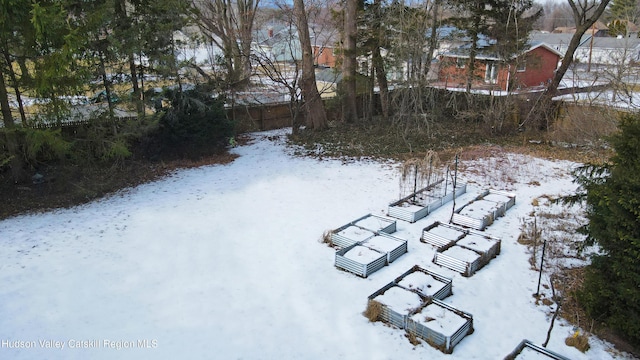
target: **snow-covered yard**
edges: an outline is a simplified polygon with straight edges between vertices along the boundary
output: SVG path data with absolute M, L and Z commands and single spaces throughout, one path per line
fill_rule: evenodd
M 516 204 L 484 231 L 489 235 L 501 239 L 501 253 L 469 279 L 432 263 L 434 248 L 419 241 L 423 228 L 435 221 L 448 222 L 453 207 L 446 205 L 413 224 L 399 220 L 394 235 L 408 240 L 408 253 L 365 279 L 334 268 L 334 250 L 319 241 L 323 233 L 370 213 L 384 216 L 388 205 L 399 197 L 397 164 L 371 161 L 347 162 L 294 157 L 284 144 L 285 130 L 253 134 L 255 141 L 232 150 L 241 156 L 232 163 L 180 171 L 160 181 L 146 184 L 84 206 L 38 214 L 21 216 L 0 222 L 0 359 L 379 359 L 502 359 L 525 338 L 537 344 L 544 342 L 550 319 L 548 306 L 534 304 L 538 273 L 531 271 L 526 247 L 517 243 L 521 223 L 533 210 L 532 200 L 543 195 L 566 194 L 576 189 L 568 172 L 575 164 L 561 161 L 554 162 L 513 154 L 465 163 L 461 178 L 468 183 L 467 193 L 457 200 L 458 205 L 490 187 L 516 193 Z M 367 303 L 367 297 L 417 264 L 453 279 L 453 295 L 443 301 L 473 315 L 474 332 L 460 342 L 449 356 L 424 343 L 413 347 L 402 331 L 379 322 L 371 323 L 362 315 Z M 626 358 L 612 352 L 609 345 L 591 336 L 591 349 L 585 354 L 563 343 L 575 330 L 562 320 L 556 323 L 548 348 L 572 359 L 599 359 Z

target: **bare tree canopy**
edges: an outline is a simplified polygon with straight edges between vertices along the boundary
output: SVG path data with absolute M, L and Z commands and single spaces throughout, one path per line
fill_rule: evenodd
M 248 84 L 251 71 L 250 57 L 253 27 L 260 0 L 194 0 L 194 14 L 195 20 L 205 37 L 223 51 L 225 64 L 227 72 L 227 86 L 231 88 L 238 88 Z

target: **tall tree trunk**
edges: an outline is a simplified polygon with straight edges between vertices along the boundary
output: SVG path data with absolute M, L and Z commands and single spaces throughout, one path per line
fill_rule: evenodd
M 317 88 L 312 50 L 307 18 L 303 0 L 294 0 L 294 9 L 302 52 L 302 69 L 301 82 L 300 86 L 303 100 L 307 125 L 316 130 L 327 128 L 327 120 L 325 108 Z
M 469 54 L 469 58 L 467 66 L 466 92 L 470 93 L 475 75 L 476 64 L 475 63 L 478 47 L 479 35 L 478 30 L 482 21 L 481 14 L 480 16 L 476 10 L 473 15 L 474 26 L 470 33 L 471 39 L 471 46 Z M 478 2 L 476 5 L 479 9 L 485 6 L 483 2 Z
M 3 66 L 0 69 L 0 108 L 3 118 L 6 139 L 9 156 L 11 156 L 11 172 L 14 183 L 21 183 L 26 181 L 26 177 L 25 166 L 22 155 L 20 152 L 17 136 L 15 130 L 15 124 L 12 116 L 5 84 Z
M 137 116 L 138 114 L 138 120 L 144 119 L 145 113 L 144 104 L 142 96 L 142 90 L 139 85 L 138 80 L 137 66 L 136 66 L 133 53 L 129 53 L 129 66 L 131 77 L 131 82 L 133 90 L 132 93 L 133 100 L 136 106 Z
M 389 118 L 390 112 L 389 89 L 386 75 L 386 70 L 384 65 L 384 61 L 381 55 L 380 49 L 377 45 L 373 52 L 372 57 L 373 66 L 380 93 L 380 102 L 383 120 L 387 120 Z
M 113 135 L 117 135 L 117 130 L 115 122 L 114 109 L 114 105 L 112 99 L 112 95 L 110 83 L 106 71 L 106 67 L 104 54 L 101 52 L 99 52 L 99 68 L 100 74 L 103 80 L 103 85 L 105 93 L 107 103 L 108 107 L 108 119 L 112 126 Z
M 428 48 L 427 55 L 426 59 L 427 63 L 424 68 L 423 76 L 427 81 L 429 73 L 433 56 L 438 46 L 438 34 L 437 36 L 439 11 L 441 4 L 442 0 L 433 0 L 431 3 L 431 8 L 426 10 L 431 12 L 431 34 L 428 43 Z
M 346 0 L 344 16 L 344 41 L 342 81 L 344 92 L 344 99 L 342 105 L 342 118 L 344 122 L 354 122 L 358 119 L 357 108 L 356 75 L 356 46 L 357 28 L 356 24 L 357 20 L 357 10 L 358 0 Z
M 381 11 L 381 0 L 375 0 L 374 15 L 378 31 L 375 37 L 376 44 L 372 52 L 372 66 L 375 72 L 375 76 L 379 87 L 380 95 L 380 102 L 383 120 L 387 120 L 389 117 L 390 110 L 389 91 L 386 70 L 381 53 L 381 46 L 382 38 L 385 36 L 381 21 L 382 16 Z
M 13 68 L 12 63 L 10 56 L 6 48 L 2 50 L 4 57 L 14 90 L 15 93 L 22 124 L 25 125 L 27 124 L 26 114 L 25 113 L 18 81 L 15 72 Z

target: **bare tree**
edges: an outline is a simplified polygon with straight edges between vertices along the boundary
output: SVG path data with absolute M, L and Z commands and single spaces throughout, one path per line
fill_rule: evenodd
M 304 101 L 304 107 L 307 126 L 311 127 L 315 130 L 325 129 L 327 125 L 327 118 L 325 108 L 317 88 L 316 81 L 314 63 L 314 56 L 312 50 L 308 21 L 303 0 L 294 0 L 294 11 L 299 37 L 300 44 L 302 51 L 302 75 L 300 81 L 301 94 Z
M 223 51 L 226 70 L 227 70 L 226 78 L 227 86 L 233 89 L 248 85 L 251 73 L 251 65 L 250 60 L 252 36 L 255 17 L 260 0 L 193 0 L 195 9 L 195 20 L 206 38 Z
M 582 36 L 593 26 L 603 13 L 609 4 L 610 0 L 595 1 L 591 0 L 566 0 L 571 8 L 576 30 L 569 43 L 566 53 L 565 53 L 560 66 L 557 70 L 552 80 L 549 84 L 545 92 L 549 96 L 553 96 L 557 94 L 558 87 L 562 79 L 572 63 L 575 52 L 580 44 Z
M 344 31 L 343 34 L 343 48 L 342 71 L 343 77 L 342 81 L 344 92 L 344 98 L 342 104 L 342 118 L 344 122 L 355 122 L 358 117 L 357 109 L 356 76 L 356 50 L 357 30 L 358 0 L 346 0 L 343 16 Z
M 550 32 L 559 27 L 568 27 L 573 25 L 573 18 L 571 9 L 566 3 L 562 3 L 552 0 L 546 0 L 542 5 L 543 13 L 539 20 L 537 28 L 546 31 Z
M 572 37 L 559 67 L 556 71 L 554 76 L 543 93 L 539 98 L 526 117 L 519 125 L 520 129 L 524 127 L 526 123 L 531 123 L 540 130 L 548 129 L 555 113 L 554 107 L 552 105 L 552 98 L 558 94 L 558 88 L 561 81 L 572 64 L 574 60 L 574 55 L 582 40 L 582 36 L 592 27 L 604 12 L 611 0 L 593 1 L 595 0 L 567 0 L 572 12 L 573 17 L 576 30 Z

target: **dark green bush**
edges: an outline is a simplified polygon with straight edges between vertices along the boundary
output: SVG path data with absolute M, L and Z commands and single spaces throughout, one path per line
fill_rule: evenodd
M 164 153 L 172 153 L 185 156 L 198 156 L 211 150 L 224 148 L 234 135 L 234 127 L 232 122 L 227 119 L 223 101 L 212 97 L 209 92 L 204 89 L 197 87 L 192 90 L 184 91 L 168 91 L 166 95 L 171 101 L 171 107 L 165 110 L 160 119 L 160 127 L 159 131 Z
M 583 168 L 576 178 L 586 191 L 587 215 L 590 223 L 585 228 L 588 241 L 599 245 L 601 252 L 593 257 L 591 265 L 587 269 L 584 284 L 577 298 L 594 319 L 602 321 L 635 346 L 640 346 L 640 175 L 640 114 L 629 114 L 622 117 L 619 127 L 621 131 L 612 137 L 610 141 L 615 150 L 611 163 L 601 167 L 591 166 Z

